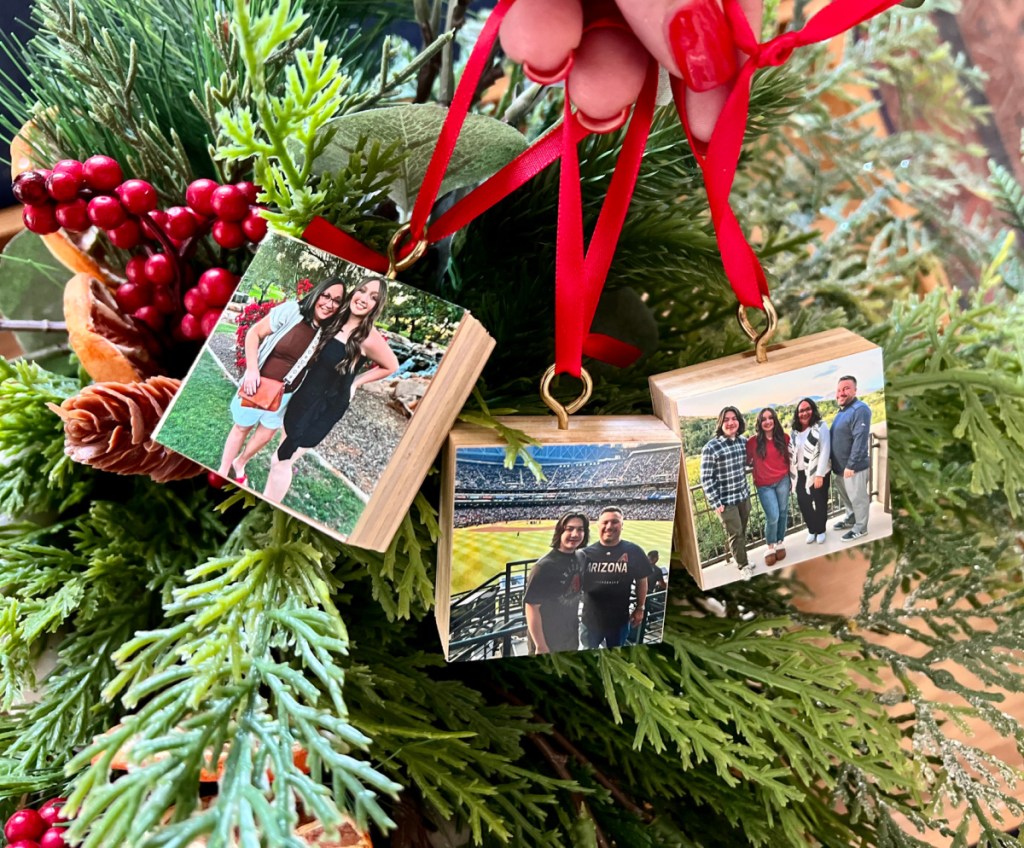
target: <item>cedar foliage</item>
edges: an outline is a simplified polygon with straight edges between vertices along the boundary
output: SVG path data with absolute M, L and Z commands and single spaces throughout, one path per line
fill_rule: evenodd
M 0 731 L 0 791 L 11 806 L 24 794 L 69 789 L 77 818 L 71 835 L 87 846 L 184 846 L 200 834 L 221 848 L 237 827 L 246 845 L 289 846 L 300 805 L 331 825 L 343 809 L 387 832 L 380 844 L 423 846 L 436 829 L 453 845 L 596 845 L 599 835 L 625 846 L 920 846 L 924 829 L 939 830 L 964 847 L 967 823 L 979 823 L 985 846 L 1014 844 L 1001 830 L 1000 811 L 1022 812 L 1003 790 L 1012 770 L 949 732 L 975 718 L 1024 748 L 1021 722 L 1001 711 L 996 689 L 1023 690 L 1021 558 L 1014 534 L 1024 488 L 1024 303 L 1002 276 L 1020 265 L 1014 242 L 946 212 L 952 187 L 963 179 L 959 147 L 946 133 L 977 118 L 965 94 L 975 74 L 942 45 L 926 15 L 901 9 L 863 27 L 836 66 L 813 48 L 755 79 L 749 135 L 733 198 L 740 220 L 755 227 L 787 333 L 795 336 L 843 324 L 862 331 L 885 348 L 896 533 L 875 545 L 859 612 L 850 618 L 800 612 L 792 585 L 774 576 L 702 594 L 680 574 L 661 647 L 447 667 L 431 649 L 435 483 L 429 478 L 388 552 L 380 556 L 340 545 L 242 496 L 219 497 L 195 484 L 128 483 L 73 465 L 63 456 L 59 422 L 44 409 L 78 387 L 31 365 L 0 364 L 0 510 L 23 518 L 0 533 L 0 686 L 9 707 L 34 680 L 34 652 L 57 631 L 58 661 L 35 705 L 10 710 Z M 38 0 L 53 16 L 24 54 L 36 65 L 22 104 L 42 121 L 44 151 L 54 157 L 110 152 L 167 191 L 222 168 L 255 169 L 289 227 L 318 211 L 378 247 L 386 228 L 375 204 L 399 153 L 366 147 L 345 173 L 317 183 L 281 150 L 287 137 L 311 145 L 313 128 L 338 113 L 387 102 L 386 80 L 408 80 L 402 52 L 365 30 L 383 58 L 375 80 L 365 44 L 347 28 L 367 10 L 353 2 L 319 15 L 320 3 L 238 2 L 231 13 L 213 0 L 139 0 L 135 17 L 102 0 Z M 646 375 L 745 348 L 716 250 L 698 174 L 674 115 L 660 112 L 608 285 L 646 295 L 618 324 L 631 333 L 656 321 L 660 343 L 648 359 L 623 372 L 603 368 L 590 412 L 648 412 Z M 409 279 L 470 307 L 499 341 L 466 417 L 486 424 L 499 406 L 540 412 L 533 379 L 549 362 L 557 174 L 549 169 L 414 269 Z M 906 113 L 929 119 L 927 128 L 876 139 L 848 117 L 836 120 L 820 103 L 847 83 L 894 84 Z M 617 132 L 580 145 L 585 215 L 592 226 L 621 139 Z M 941 291 L 915 297 L 916 277 L 938 259 L 975 276 L 975 292 L 961 300 Z M 559 92 L 550 89 L 523 112 L 531 136 L 557 116 Z M 1019 185 L 996 169 L 993 186 L 1014 226 L 1024 218 Z M 217 800 L 201 809 L 197 780 L 226 752 Z M 115 781 L 109 760 L 130 738 L 136 769 Z M 892 219 L 884 202 L 896 194 L 919 210 L 909 219 Z M 914 649 L 898 653 L 876 637 L 891 632 L 908 637 Z M 421 28 L 436 33 L 435 9 L 416 3 Z M 309 776 L 292 763 L 294 743 L 310 752 Z M 943 801 L 966 804 L 962 822 L 945 818 Z M 826 237 L 810 228 L 821 214 L 840 225 Z M 140 25 L 185 18 L 193 27 Z M 922 696 L 923 680 L 940 689 L 940 699 Z M 317 89 L 329 68 L 339 87 Z M 382 19 L 401 9 L 376 5 Z

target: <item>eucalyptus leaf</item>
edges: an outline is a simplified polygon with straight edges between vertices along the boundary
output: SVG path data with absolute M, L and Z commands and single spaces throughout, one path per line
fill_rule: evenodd
M 332 134 L 313 164 L 313 172 L 319 174 L 337 174 L 344 168 L 352 151 L 358 147 L 361 140 L 380 143 L 384 147 L 398 143 L 407 154 L 399 167 L 388 194 L 400 208 L 409 210 L 422 183 L 428 163 L 435 147 L 447 110 L 434 104 L 404 104 L 398 106 L 364 111 L 342 116 L 329 122 L 319 135 Z M 474 184 L 490 176 L 528 146 L 525 137 L 514 128 L 496 119 L 471 113 L 466 119 L 440 189 L 441 195 L 458 188 Z
M 24 229 L 10 240 L 0 257 L 0 314 L 9 319 L 63 321 L 63 288 L 72 273 L 51 255 L 41 237 Z M 24 351 L 30 352 L 48 348 L 65 341 L 66 337 L 60 333 L 18 332 L 16 338 Z

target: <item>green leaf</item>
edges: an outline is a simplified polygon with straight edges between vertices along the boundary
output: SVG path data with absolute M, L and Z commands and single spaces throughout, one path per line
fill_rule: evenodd
M 69 271 L 54 258 L 39 235 L 23 230 L 8 243 L 0 257 L 0 277 L 3 281 L 0 291 L 0 315 L 10 319 L 63 321 L 63 287 L 70 275 Z M 49 347 L 64 341 L 64 336 L 58 333 L 18 332 L 16 336 L 23 350 L 29 353 Z
M 340 117 L 329 122 L 320 133 L 332 134 L 314 161 L 312 170 L 316 173 L 338 173 L 344 169 L 351 153 L 369 142 L 378 142 L 385 148 L 397 143 L 408 152 L 389 191 L 389 196 L 403 209 L 410 209 L 421 184 L 447 112 L 444 108 L 431 104 L 406 104 L 389 108 L 369 110 Z M 479 182 L 499 170 L 527 146 L 527 139 L 514 128 L 498 120 L 470 113 L 466 119 L 440 189 L 441 194 Z

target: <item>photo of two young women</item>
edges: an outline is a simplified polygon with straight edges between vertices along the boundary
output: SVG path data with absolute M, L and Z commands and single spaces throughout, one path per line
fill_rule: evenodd
M 463 315 L 463 309 L 325 253 L 288 236 L 270 234 L 254 258 L 158 431 L 157 441 L 211 469 L 222 480 L 246 488 L 341 535 L 349 534 L 391 458 Z

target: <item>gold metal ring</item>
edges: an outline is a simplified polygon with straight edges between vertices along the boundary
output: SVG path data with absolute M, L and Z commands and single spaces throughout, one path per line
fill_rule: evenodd
M 757 363 L 763 363 L 767 362 L 767 347 L 778 326 L 778 314 L 769 296 L 765 294 L 762 298 L 763 308 L 767 317 L 767 325 L 760 333 L 751 325 L 746 313 L 746 307 L 741 304 L 738 308 L 737 315 L 739 323 L 743 330 L 754 343 Z
M 388 279 L 394 279 L 398 273 L 409 268 L 425 254 L 428 243 L 425 238 L 420 239 L 415 245 L 409 254 L 402 258 L 398 258 L 398 251 L 403 240 L 411 231 L 411 223 L 406 223 L 399 228 L 392 237 L 387 248 L 387 257 L 389 264 L 387 275 Z
M 580 378 L 583 384 L 583 388 L 579 396 L 569 404 L 563 405 L 550 394 L 550 386 L 555 374 L 555 366 L 551 365 L 544 373 L 540 382 L 540 394 L 543 401 L 556 414 L 559 429 L 564 430 L 569 429 L 569 416 L 581 409 L 591 396 L 593 388 L 593 380 L 585 368 L 581 368 Z

